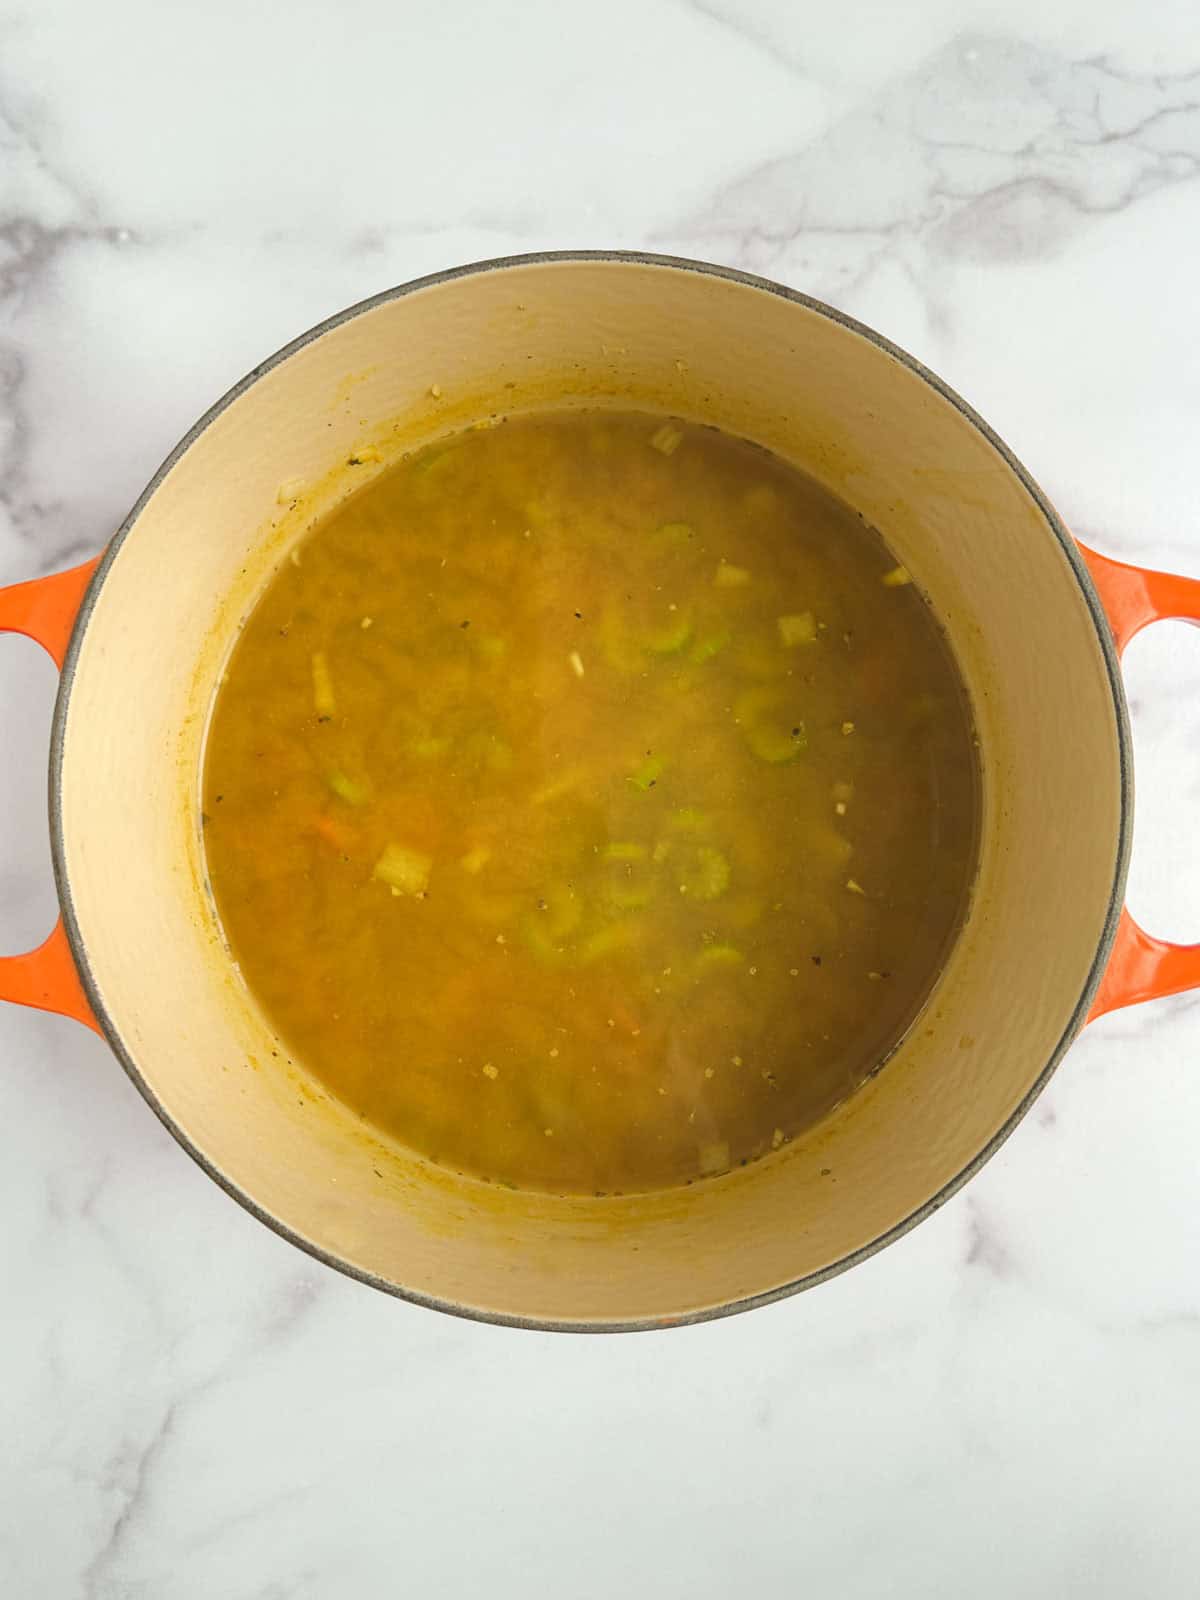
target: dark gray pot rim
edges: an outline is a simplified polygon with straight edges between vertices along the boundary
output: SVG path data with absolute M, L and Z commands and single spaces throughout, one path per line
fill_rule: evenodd
M 421 277 L 356 303 L 306 331 L 249 372 L 195 423 L 162 463 L 110 541 L 85 593 L 66 654 L 52 724 L 49 773 L 49 813 L 53 869 L 65 930 L 86 996 L 107 1042 L 149 1107 L 203 1171 L 258 1220 L 312 1257 L 358 1281 L 415 1304 L 472 1320 L 545 1331 L 606 1332 L 654 1330 L 713 1320 L 764 1305 L 820 1284 L 874 1255 L 944 1205 L 1000 1148 L 1047 1084 L 1085 1020 L 1108 961 L 1122 908 L 1132 829 L 1132 749 L 1127 710 L 1116 650 L 1104 610 L 1077 545 L 1030 473 L 987 423 L 950 387 L 915 358 L 867 326 L 812 297 L 744 271 L 683 258 L 634 251 L 580 250 L 540 252 L 484 260 Z M 362 1269 L 313 1243 L 270 1212 L 217 1168 L 162 1105 L 141 1074 L 96 986 L 81 933 L 66 868 L 62 813 L 62 770 L 65 730 L 80 648 L 97 598 L 116 555 L 163 479 L 202 433 L 254 383 L 316 339 L 356 317 L 394 299 L 459 278 L 521 266 L 575 262 L 604 262 L 645 265 L 724 278 L 801 305 L 863 338 L 902 363 L 961 413 L 1016 475 L 1037 506 L 1071 566 L 1092 616 L 1109 680 L 1119 739 L 1121 802 L 1117 858 L 1105 926 L 1093 962 L 1067 1026 L 1032 1088 L 997 1132 L 961 1171 L 921 1206 L 873 1240 L 829 1266 L 768 1291 L 679 1315 L 611 1322 L 561 1321 L 496 1313 L 422 1294 Z

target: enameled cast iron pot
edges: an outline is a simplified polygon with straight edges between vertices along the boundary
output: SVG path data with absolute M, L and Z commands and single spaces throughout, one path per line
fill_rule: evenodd
M 1169 946 L 1145 935 L 1121 908 L 1132 807 L 1131 748 L 1117 655 L 1140 626 L 1166 616 L 1200 620 L 1200 583 L 1121 565 L 1077 547 L 1025 469 L 961 400 L 902 351 L 827 307 L 771 283 L 699 263 L 615 253 L 581 253 L 496 260 L 415 282 L 337 315 L 256 369 L 202 419 L 169 457 L 101 558 L 67 573 L 0 591 L 0 627 L 37 638 L 62 668 L 50 759 L 50 826 L 62 921 L 38 951 L 0 961 L 0 996 L 74 1017 L 102 1033 L 150 1105 L 204 1169 L 264 1222 L 331 1265 L 412 1300 L 498 1321 L 571 1329 L 653 1327 L 726 1313 L 808 1286 L 864 1258 L 940 1205 L 995 1150 L 1025 1112 L 1088 1017 L 1200 984 L 1200 947 Z M 927 1008 L 881 1073 L 816 1129 L 754 1165 L 683 1190 L 606 1200 L 523 1195 L 454 1175 L 379 1142 L 293 1065 L 238 981 L 207 895 L 199 819 L 199 772 L 207 708 L 241 618 L 291 545 L 336 500 L 433 435 L 491 414 L 584 403 L 664 410 L 752 438 L 806 469 L 880 528 L 942 618 L 972 696 L 985 771 L 981 859 L 973 904 Z

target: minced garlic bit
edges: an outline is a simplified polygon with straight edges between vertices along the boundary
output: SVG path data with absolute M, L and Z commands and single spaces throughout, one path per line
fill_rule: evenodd
M 791 648 L 815 642 L 817 633 L 817 625 L 811 610 L 799 613 L 784 615 L 777 618 L 777 625 L 780 638 L 784 647 Z
M 684 430 L 676 424 L 671 422 L 664 422 L 651 436 L 649 442 L 653 448 L 668 457 L 674 453 L 684 438 Z
M 844 721 L 841 726 L 841 731 L 844 736 L 849 736 L 855 732 L 855 723 L 852 721 Z
M 850 892 L 861 896 L 865 895 L 865 891 L 861 885 L 853 878 L 848 878 L 845 885 L 846 889 Z
M 784 1135 L 782 1129 L 776 1128 L 773 1132 L 771 1141 L 773 1149 L 778 1149 L 784 1141 Z
M 483 1074 L 489 1079 L 494 1080 L 498 1078 L 499 1074 L 499 1069 L 490 1061 L 484 1064 L 482 1068 Z
M 731 1059 L 731 1063 L 735 1066 L 740 1067 L 743 1063 L 742 1058 L 738 1055 L 734 1055 Z
M 748 585 L 751 580 L 751 575 L 748 570 L 730 563 L 722 559 L 718 564 L 713 581 L 715 586 L 722 587 L 738 587 Z
M 441 398 L 442 394 L 442 390 L 439 384 L 434 383 L 429 386 L 429 393 L 432 398 L 437 399 Z
M 728 1169 L 730 1162 L 730 1153 L 728 1144 L 722 1140 L 702 1145 L 698 1151 L 700 1168 L 702 1175 L 713 1175 Z
M 369 630 L 373 625 L 373 619 L 369 616 L 364 616 L 360 622 L 360 628 L 364 631 Z
M 847 807 L 845 801 L 838 801 L 835 805 L 835 813 L 839 816 L 845 816 L 847 812 Z
M 327 658 L 324 652 L 313 652 L 311 659 L 311 670 L 313 690 L 314 708 L 318 717 L 330 718 L 335 714 L 336 704 L 332 680 Z
M 552 1047 L 549 1052 L 550 1059 L 557 1058 L 559 1054 L 559 1051 L 557 1047 Z
M 903 565 L 899 565 L 882 575 L 881 581 L 885 587 L 899 587 L 912 583 L 911 575 Z
M 433 861 L 430 856 L 398 842 L 389 842 L 373 867 L 373 877 L 391 888 L 393 895 L 423 896 L 428 887 Z
M 578 651 L 572 651 L 568 658 L 571 667 L 576 676 L 582 678 L 585 671 L 583 662 Z
M 707 1079 L 712 1079 L 715 1074 L 715 1069 L 710 1066 L 704 1069 L 704 1077 Z

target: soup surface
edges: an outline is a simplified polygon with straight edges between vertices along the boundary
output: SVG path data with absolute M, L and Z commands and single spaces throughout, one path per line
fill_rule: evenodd
M 644 415 L 589 411 L 539 415 L 457 435 L 396 466 L 349 499 L 284 562 L 244 626 L 211 716 L 204 782 L 205 849 L 215 901 L 242 974 L 292 1056 L 375 1127 L 439 1162 L 506 1184 L 554 1191 L 623 1192 L 685 1183 L 776 1150 L 854 1090 L 892 1048 L 925 999 L 963 912 L 975 860 L 979 784 L 969 710 L 947 646 L 926 602 L 876 534 L 807 478 L 754 446 L 711 430 Z

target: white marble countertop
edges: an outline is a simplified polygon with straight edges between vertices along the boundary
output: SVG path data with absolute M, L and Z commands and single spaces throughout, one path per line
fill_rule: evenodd
M 884 1254 L 814 1292 L 737 1319 L 663 1334 L 583 1340 L 470 1325 L 392 1301 L 315 1264 L 242 1213 L 171 1142 L 100 1041 L 69 1022 L 0 1006 L 0 1593 L 8 1600 L 358 1600 L 395 1595 L 718 1596 L 1191 1598 L 1200 1582 L 1200 1003 L 1187 999 L 1143 1007 L 1090 1028 L 1014 1138 L 955 1201 Z M 177 436 L 233 380 L 296 332 L 366 294 L 450 263 L 549 246 L 642 246 L 742 265 L 800 287 L 877 326 L 945 376 L 1009 439 L 1077 532 L 1107 552 L 1200 573 L 1200 38 L 1194 0 L 924 0 L 803 7 L 787 0 L 640 0 L 253 5 L 21 0 L 0 6 L 0 582 L 53 571 L 99 548 Z M 1200 934 L 1200 636 L 1171 625 L 1140 639 L 1127 658 L 1140 787 L 1131 904 L 1157 933 Z M 43 788 L 54 671 L 30 644 L 0 640 L 0 949 L 33 944 L 53 919 Z

